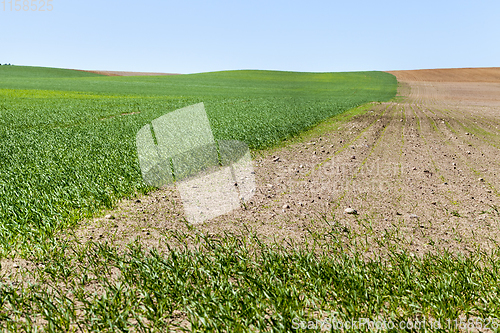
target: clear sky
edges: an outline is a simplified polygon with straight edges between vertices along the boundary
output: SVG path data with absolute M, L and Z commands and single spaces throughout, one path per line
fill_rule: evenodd
M 445 1 L 439 0 L 397 1 L 366 1 L 354 0 L 310 1 L 278 0 L 227 1 L 155 0 L 145 1 L 115 0 L 39 0 L 19 1 L 16 12 L 15 0 L 10 0 L 0 0 L 0 63 L 81 69 L 151 71 L 174 73 L 190 73 L 236 69 L 260 69 L 321 72 L 466 67 L 500 67 L 500 0 Z M 46 11 L 33 11 L 44 3 Z M 48 12 L 47 1 L 53 6 Z

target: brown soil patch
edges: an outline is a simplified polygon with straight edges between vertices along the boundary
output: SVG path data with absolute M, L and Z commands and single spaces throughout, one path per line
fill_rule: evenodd
M 417 81 L 440 82 L 492 82 L 500 83 L 500 68 L 461 68 L 457 69 L 434 69 L 412 70 L 392 71 L 388 71 L 397 77 L 399 81 Z
M 90 70 L 79 70 L 81 71 L 99 74 L 109 76 L 156 76 L 175 75 L 179 75 L 181 74 L 173 73 L 168 73 L 148 72 L 138 72 L 118 71 L 110 71 Z
M 454 106 L 463 105 L 461 106 L 480 105 L 489 105 L 493 107 L 500 102 L 500 83 L 470 82 L 472 83 L 458 82 L 439 82 L 414 81 L 410 83 L 412 87 L 411 97 L 422 99 L 435 103 L 437 101 L 441 101 Z
M 197 230 L 214 234 L 229 232 L 239 233 L 247 228 L 256 232 L 265 239 L 302 242 L 308 233 L 335 227 L 345 233 L 345 238 L 358 237 L 364 240 L 367 253 L 373 253 L 390 243 L 418 254 L 445 250 L 465 253 L 477 249 L 490 250 L 500 241 L 500 128 L 500 84 L 486 83 L 447 83 L 416 81 L 405 81 L 403 75 L 399 78 L 404 95 L 396 102 L 373 104 L 369 111 L 321 135 L 306 141 L 267 151 L 254 152 L 254 165 L 257 182 L 256 194 L 247 206 L 201 224 L 190 226 L 184 220 L 181 198 L 174 188 L 161 189 L 147 196 L 124 201 L 106 218 L 98 218 L 86 222 L 86 226 L 77 231 L 76 236 L 83 241 L 91 239 L 110 240 L 121 246 L 138 237 L 152 247 L 162 247 L 167 232 Z M 345 214 L 347 207 L 354 208 L 359 214 Z

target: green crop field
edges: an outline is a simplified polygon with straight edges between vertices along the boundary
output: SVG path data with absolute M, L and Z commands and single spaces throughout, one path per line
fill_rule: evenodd
M 390 100 L 396 93 L 396 80 L 391 74 L 376 72 L 342 73 L 304 73 L 257 71 L 235 71 L 159 77 L 107 77 L 77 71 L 30 67 L 0 66 L 0 158 L 2 165 L 0 172 L 0 249 L 5 255 L 15 250 L 26 251 L 26 243 L 31 249 L 51 243 L 54 233 L 105 207 L 110 207 L 120 198 L 147 189 L 142 183 L 135 145 L 135 135 L 140 128 L 163 114 L 191 104 L 204 102 L 216 139 L 234 139 L 246 142 L 250 147 L 255 149 L 268 147 L 300 132 L 327 118 L 364 103 Z
M 243 331 L 304 331 L 315 320 L 386 317 L 396 321 L 411 318 L 455 318 L 472 313 L 483 318 L 499 316 L 498 299 L 498 255 L 488 256 L 476 253 L 467 258 L 447 254 L 416 257 L 398 250 L 399 238 L 387 239 L 384 258 L 363 258 L 364 235 L 340 228 L 331 220 L 308 221 L 313 225 L 322 225 L 320 233 L 310 229 L 305 244 L 298 247 L 264 243 L 249 231 L 212 238 L 191 229 L 166 231 L 171 247 L 162 252 L 143 248 L 140 242 L 132 243 L 124 250 L 105 243 L 91 241 L 80 243 L 62 235 L 81 221 L 111 207 L 121 198 L 151 191 L 142 183 L 135 143 L 136 133 L 141 127 L 164 114 L 203 101 L 216 139 L 245 141 L 252 149 L 264 149 L 273 146 L 349 109 L 373 101 L 387 101 L 395 97 L 397 84 L 395 76 L 380 72 L 329 73 L 305 73 L 262 71 L 233 71 L 157 77 L 108 77 L 85 72 L 50 68 L 0 66 L 0 266 L 7 267 L 10 259 L 25 260 L 27 268 L 13 278 L 3 268 L 0 277 L 0 327 L 6 331 L 86 332 L 141 332 L 177 330 L 238 332 Z

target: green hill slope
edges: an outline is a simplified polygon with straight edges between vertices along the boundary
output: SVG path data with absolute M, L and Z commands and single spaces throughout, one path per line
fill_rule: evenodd
M 62 78 L 85 77 L 90 77 L 103 76 L 98 74 L 75 70 L 68 69 L 52 68 L 43 67 L 21 66 L 4 66 L 0 66 L 0 80 L 10 78 L 19 78 L 23 79 L 30 78 Z
M 390 74 L 382 72 L 319 73 L 309 73 L 253 70 L 229 71 L 181 75 L 155 76 L 136 76 L 128 77 L 104 76 L 91 73 L 70 70 L 32 67 L 0 66 L 0 88 L 21 89 L 35 89 L 91 92 L 111 94 L 181 96 L 205 96 L 209 95 L 224 96 L 291 96 L 320 97 L 331 98 L 333 94 L 338 97 L 346 96 L 355 91 L 370 98 L 385 99 L 393 97 L 396 78 Z

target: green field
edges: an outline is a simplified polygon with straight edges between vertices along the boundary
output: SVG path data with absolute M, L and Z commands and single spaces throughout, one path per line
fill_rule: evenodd
M 188 224 L 181 230 L 165 230 L 166 247 L 158 250 L 148 250 L 138 240 L 123 249 L 104 242 L 88 241 L 82 243 L 67 235 L 82 220 L 114 205 L 121 198 L 152 190 L 142 183 L 135 144 L 136 131 L 162 114 L 203 101 L 216 139 L 244 140 L 253 150 L 271 147 L 353 107 L 372 101 L 387 101 L 395 96 L 397 83 L 393 75 L 377 72 L 341 73 L 305 73 L 258 71 L 235 71 L 159 77 L 106 77 L 84 72 L 48 68 L 0 66 L 0 265 L 0 328 L 9 332 L 165 332 L 170 329 L 200 332 L 259 332 L 324 331 L 329 328 L 327 320 L 346 322 L 363 318 L 388 320 L 397 325 L 402 321 L 438 320 L 442 328 L 428 331 L 452 331 L 457 327 L 498 327 L 499 323 L 487 318 L 500 318 L 499 253 L 474 252 L 466 257 L 445 253 L 416 256 L 401 249 L 402 236 L 397 232 L 388 234 L 380 242 L 379 256 L 366 258 L 371 221 L 358 220 L 365 228 L 358 232 L 327 217 L 304 220 L 307 230 L 302 244 L 273 243 L 259 238 L 245 227 L 235 234 L 205 235 Z M 24 269 L 12 269 L 12 259 L 24 261 Z M 352 111 L 359 115 L 368 108 L 362 107 Z M 357 331 L 369 331 L 365 326 Z
M 26 260 L 27 270 L 19 270 L 14 278 L 3 269 L 0 278 L 0 327 L 6 331 L 87 332 L 164 332 L 172 328 L 179 330 L 240 332 L 272 331 L 276 332 L 309 331 L 303 328 L 326 318 L 347 321 L 353 318 L 390 318 L 395 323 L 409 319 L 436 318 L 444 325 L 457 318 L 499 318 L 500 283 L 497 277 L 500 266 L 499 254 L 472 253 L 468 258 L 445 253 L 418 257 L 400 250 L 398 234 L 384 240 L 383 257 L 364 258 L 366 232 L 357 234 L 328 219 L 305 221 L 311 228 L 305 236 L 306 244 L 294 246 L 264 242 L 244 228 L 241 233 L 208 237 L 187 225 L 186 229 L 165 231 L 171 247 L 161 253 L 143 248 L 140 242 L 131 244 L 123 251 L 109 244 L 90 241 L 82 243 L 61 236 L 84 219 L 112 206 L 121 198 L 151 191 L 142 183 L 134 137 L 140 128 L 165 113 L 203 101 L 216 139 L 244 140 L 252 149 L 267 149 L 349 109 L 373 101 L 387 101 L 395 97 L 397 82 L 391 74 L 377 72 L 333 73 L 305 73 L 262 71 L 233 71 L 157 77 L 107 77 L 79 71 L 34 67 L 0 66 L 0 254 L 2 267 L 8 267 L 9 259 Z
M 372 101 L 387 101 L 396 94 L 396 81 L 393 75 L 378 72 L 340 73 L 305 73 L 258 71 L 234 71 L 158 77 L 106 77 L 78 71 L 34 67 L 0 66 L 0 158 L 2 165 L 0 172 L 0 251 L 7 255 L 14 249 L 24 253 L 29 245 L 30 251 L 51 243 L 55 232 L 77 223 L 85 216 L 90 216 L 103 207 L 111 207 L 119 198 L 148 190 L 142 183 L 135 145 L 135 135 L 140 128 L 162 114 L 203 101 L 216 139 L 234 139 L 246 142 L 253 149 L 269 147 L 347 109 Z

